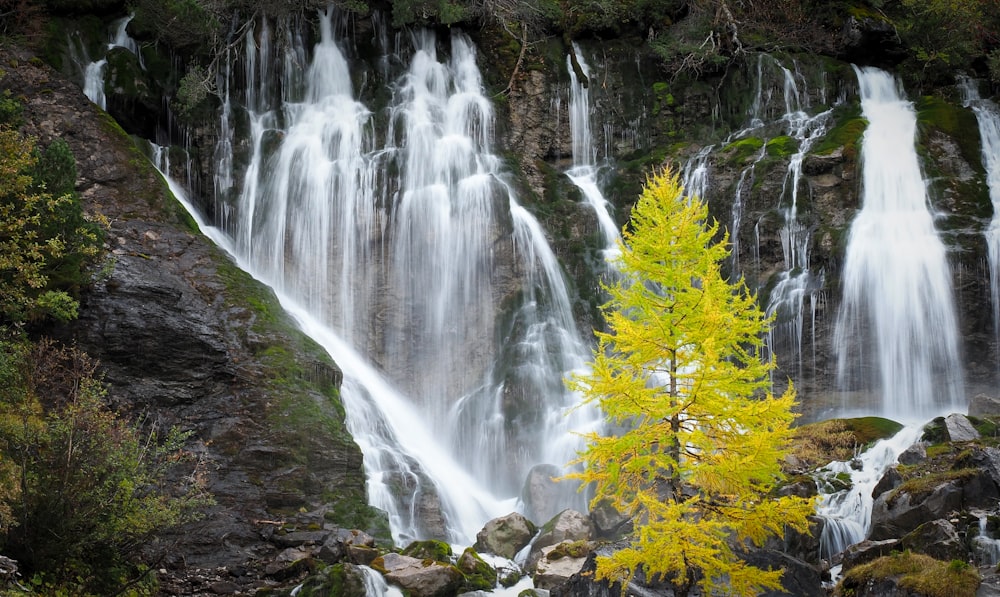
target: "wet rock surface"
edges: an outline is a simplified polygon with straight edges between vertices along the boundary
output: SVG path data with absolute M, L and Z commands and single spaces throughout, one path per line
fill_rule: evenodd
M 82 294 L 80 319 L 50 333 L 78 345 L 100 361 L 111 401 L 121 410 L 159 428 L 178 426 L 193 433 L 186 448 L 194 464 L 182 473 L 198 480 L 217 500 L 199 521 L 148 546 L 166 595 L 249 594 L 258 587 L 280 582 L 266 573 L 289 539 L 275 540 L 274 529 L 306 524 L 307 511 L 322 522 L 331 500 L 363 500 L 364 484 L 360 451 L 346 433 L 339 405 L 332 401 L 341 373 L 321 355 L 296 351 L 307 344 L 291 324 L 257 326 L 264 314 L 240 292 L 269 301 L 277 312 L 274 294 L 235 270 L 227 257 L 195 230 L 181 207 L 167 194 L 164 182 L 127 136 L 76 87 L 26 54 L 0 47 L 0 62 L 10 66 L 0 86 L 13 89 L 25 100 L 24 130 L 44 146 L 58 136 L 67 142 L 77 160 L 78 188 L 87 211 L 103 213 L 112 222 L 107 237 L 107 258 L 92 287 Z M 281 419 L 294 416 L 299 406 L 325 413 L 328 429 L 306 431 L 294 441 L 295 428 Z M 301 372 L 293 387 L 277 393 L 274 378 L 288 373 L 288 367 Z M 277 364 L 261 355 L 276 347 L 290 355 L 288 363 Z

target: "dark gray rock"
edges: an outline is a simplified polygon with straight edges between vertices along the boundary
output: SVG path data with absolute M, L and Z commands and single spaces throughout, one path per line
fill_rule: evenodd
M 980 417 L 987 416 L 995 416 L 1000 415 L 1000 398 L 981 393 L 974 396 L 970 402 L 968 414 L 971 416 L 976 416 Z
M 900 548 L 928 555 L 942 561 L 949 561 L 954 560 L 969 561 L 969 551 L 952 523 L 944 518 L 924 523 L 900 539 L 899 544 Z
M 947 516 L 952 512 L 960 510 L 963 506 L 963 489 L 961 483 L 954 481 L 945 481 L 923 495 L 914 495 L 908 492 L 891 492 L 880 495 L 875 501 L 873 506 L 869 538 L 876 541 L 901 537 L 927 521 Z
M 919 441 L 910 446 L 899 455 L 897 459 L 900 464 L 909 465 L 915 464 L 926 459 L 926 442 Z
M 873 561 L 878 558 L 889 554 L 893 551 L 897 549 L 898 539 L 890 539 L 878 541 L 874 541 L 869 539 L 848 547 L 843 553 L 841 558 L 842 570 L 845 572 L 854 567 L 863 564 Z
M 872 491 L 872 498 L 877 498 L 888 491 L 894 489 L 902 484 L 903 479 L 897 468 L 894 466 L 888 468 L 885 472 L 882 477 L 874 487 Z
M 632 530 L 632 519 L 620 513 L 606 501 L 601 501 L 591 510 L 590 515 L 594 533 L 596 538 L 611 539 L 617 539 L 621 538 Z
M 330 531 L 297 531 L 284 534 L 275 534 L 272 538 L 272 542 L 281 547 L 300 547 L 306 545 L 322 545 L 330 535 Z
M 782 552 L 772 550 L 754 549 L 745 554 L 743 559 L 749 564 L 762 569 L 779 569 L 783 571 L 781 581 L 782 589 L 762 592 L 760 597 L 825 597 L 826 593 L 823 588 L 821 574 L 817 567 Z
M 549 520 L 560 512 L 563 506 L 560 499 L 563 488 L 557 480 L 563 473 L 557 466 L 549 464 L 540 464 L 531 468 L 525 480 L 521 495 L 521 499 L 524 505 L 524 513 L 529 519 L 538 523 Z

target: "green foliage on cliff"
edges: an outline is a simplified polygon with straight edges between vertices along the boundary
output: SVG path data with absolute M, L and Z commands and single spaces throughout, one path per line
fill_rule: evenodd
M 0 338 L 0 445 L 0 478 L 10 482 L 0 485 L 0 551 L 16 560 L 39 592 L 47 594 L 111 595 L 132 584 L 137 591 L 150 585 L 140 555 L 157 532 L 195 518 L 198 509 L 210 503 L 196 466 L 172 492 L 167 490 L 168 472 L 188 459 L 181 447 L 187 435 L 173 429 L 161 437 L 155 429 L 144 431 L 111 411 L 105 403 L 105 388 L 96 373 L 96 363 L 80 350 L 43 340 L 33 343 L 5 332 Z
M 920 83 L 953 82 L 954 70 L 967 68 L 973 62 L 1000 44 L 1000 14 L 993 0 L 902 0 L 897 4 L 887 6 L 901 40 L 911 53 L 910 63 L 913 68 L 904 69 Z
M 34 139 L 24 137 L 12 129 L 0 125 L 0 323 L 51 318 L 64 322 L 76 317 L 76 300 L 74 296 L 87 281 L 87 266 L 100 255 L 104 231 L 99 223 L 86 218 L 73 187 L 75 176 L 75 163 L 66 143 L 58 140 L 41 152 L 36 151 Z

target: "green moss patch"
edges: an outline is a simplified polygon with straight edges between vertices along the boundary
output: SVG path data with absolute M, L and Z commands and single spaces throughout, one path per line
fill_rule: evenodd
M 980 583 L 980 578 L 977 570 L 964 562 L 957 560 L 950 562 L 944 562 L 925 555 L 905 552 L 882 557 L 869 563 L 850 569 L 836 588 L 835 594 L 844 597 L 852 595 L 860 588 L 883 580 L 894 579 L 900 587 L 910 594 L 918 594 L 927 597 L 973 597 Z
M 728 154 L 727 161 L 733 164 L 740 164 L 747 161 L 751 157 L 759 153 L 764 146 L 764 140 L 758 137 L 748 137 L 731 143 L 724 149 Z
M 767 155 L 770 157 L 783 158 L 788 157 L 795 153 L 798 149 L 798 143 L 790 136 L 785 135 L 769 139 L 765 145 Z
M 963 468 L 955 470 L 938 471 L 910 478 L 905 481 L 898 487 L 892 490 L 887 497 L 887 501 L 891 506 L 899 496 L 905 493 L 914 496 L 922 496 L 932 492 L 944 484 L 954 481 L 964 481 L 972 478 L 980 474 L 977 468 Z
M 422 560 L 433 560 L 437 562 L 450 563 L 453 556 L 453 552 L 449 544 L 442 541 L 434 540 L 426 540 L 422 541 L 415 541 L 409 544 L 400 554 Z
M 852 459 L 860 447 L 869 446 L 878 440 L 893 437 L 903 426 L 895 421 L 879 417 L 862 417 L 849 419 L 832 419 L 801 426 L 795 429 L 793 438 L 791 455 L 800 462 L 812 468 L 823 465 L 834 460 L 842 461 Z

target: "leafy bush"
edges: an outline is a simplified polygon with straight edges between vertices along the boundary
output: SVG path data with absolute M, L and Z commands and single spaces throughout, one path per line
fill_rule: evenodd
M 23 568 L 51 587 L 69 587 L 72 594 L 113 594 L 145 574 L 139 552 L 157 532 L 192 519 L 210 499 L 197 482 L 175 495 L 167 492 L 166 481 L 170 468 L 184 461 L 181 447 L 188 435 L 172 429 L 162 439 L 156 431 L 142 431 L 110 410 L 104 403 L 105 389 L 96 373 L 96 363 L 80 350 L 43 341 L 33 345 L 18 338 L 2 340 L 4 357 L 0 364 L 0 380 L 10 389 L 0 402 L 0 476 L 19 479 L 0 496 L 9 518 L 0 541 L 3 552 L 19 561 Z
M 76 176 L 75 160 L 67 144 L 59 139 L 41 152 L 37 152 L 33 139 L 24 137 L 12 129 L 0 125 L 0 323 L 51 318 L 64 321 L 75 317 L 76 309 L 74 296 L 87 281 L 87 268 L 100 254 L 104 235 L 100 221 L 92 221 L 85 216 L 78 196 L 73 189 Z

